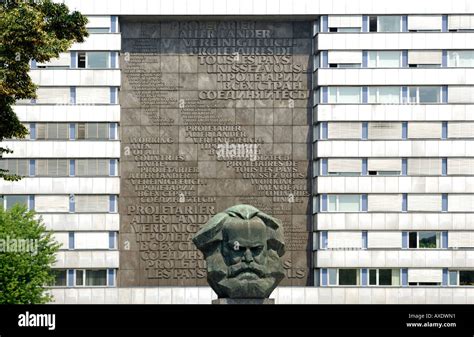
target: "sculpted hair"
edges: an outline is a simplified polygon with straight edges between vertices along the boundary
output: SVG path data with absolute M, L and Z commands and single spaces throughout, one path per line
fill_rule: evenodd
M 223 239 L 222 231 L 226 220 L 233 217 L 242 219 L 243 220 L 249 220 L 255 217 L 259 217 L 266 226 L 267 244 L 268 248 L 273 250 L 281 257 L 285 251 L 283 228 L 280 220 L 274 218 L 260 211 L 256 208 L 250 205 L 237 205 L 229 208 L 224 211 L 217 214 L 210 219 L 206 224 L 195 236 L 193 240 L 198 249 L 202 251 L 206 257 L 212 254 L 218 249 L 219 245 L 218 245 Z

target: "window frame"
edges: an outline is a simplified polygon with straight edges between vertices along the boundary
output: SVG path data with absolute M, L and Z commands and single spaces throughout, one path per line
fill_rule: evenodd
M 327 212 L 332 213 L 353 213 L 362 212 L 362 194 L 328 194 L 327 197 Z M 340 208 L 340 200 L 339 200 L 341 196 L 358 196 L 359 198 L 359 209 L 356 211 L 341 211 Z M 330 210 L 330 198 L 332 197 L 336 197 L 335 210 Z
M 370 50 L 368 51 L 367 52 L 367 68 L 380 68 L 385 69 L 383 68 L 390 69 L 395 69 L 400 68 L 402 67 L 403 55 L 403 51 L 395 50 L 396 51 L 384 50 Z M 399 55 L 399 60 L 398 58 L 399 63 L 397 67 L 391 67 L 381 66 L 380 63 L 380 53 L 398 53 Z M 375 66 L 371 66 L 370 63 L 371 58 L 371 54 L 375 54 Z

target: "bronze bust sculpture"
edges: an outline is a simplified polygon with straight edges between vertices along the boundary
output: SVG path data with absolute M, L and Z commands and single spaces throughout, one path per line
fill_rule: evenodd
M 213 216 L 195 236 L 193 240 L 198 249 L 203 252 L 207 265 L 207 279 L 210 285 L 220 298 L 268 298 L 272 292 L 285 275 L 280 257 L 284 254 L 284 242 L 282 225 L 280 221 L 268 215 L 249 205 L 237 205 L 229 208 L 224 211 Z

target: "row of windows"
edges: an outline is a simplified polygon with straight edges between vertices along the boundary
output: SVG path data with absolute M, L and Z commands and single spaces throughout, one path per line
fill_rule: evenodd
M 474 23 L 471 15 L 373 15 L 369 16 L 365 15 L 332 15 L 330 16 L 321 16 L 319 27 L 320 32 L 358 33 L 359 32 L 425 32 L 429 31 L 438 32 L 445 32 L 470 31 L 474 30 Z
M 70 51 L 72 52 L 63 53 L 57 58 L 55 58 L 46 63 L 38 63 L 34 60 L 31 61 L 31 69 L 104 69 L 118 69 L 118 52 L 100 51 L 90 51 L 86 52 L 84 51 L 78 52 Z
M 18 204 L 26 206 L 29 210 L 33 210 L 39 213 L 117 213 L 118 205 L 118 199 L 117 195 L 74 195 L 2 195 L 0 195 L 0 207 L 2 206 L 6 209 L 11 209 L 14 205 Z
M 314 162 L 314 176 L 320 175 L 323 176 L 405 176 L 458 176 L 474 175 L 474 158 L 359 158 L 355 159 L 347 158 L 322 158 Z
M 53 269 L 54 280 L 49 286 L 58 287 L 112 287 L 116 286 L 116 270 L 114 269 Z
M 320 140 L 335 139 L 388 140 L 427 139 L 465 139 L 474 138 L 474 122 L 320 122 L 314 129 L 315 138 Z
M 313 199 L 315 211 L 319 209 L 319 212 L 474 212 L 474 195 L 468 194 L 410 194 L 404 193 L 402 194 L 323 194 Z
M 408 68 L 453 67 L 463 68 L 466 67 L 474 67 L 474 51 L 470 50 L 404 50 L 402 51 L 321 51 L 320 54 L 315 56 L 315 68 L 318 64 L 322 68 Z
M 104 249 L 113 250 L 117 249 L 117 232 L 54 232 L 55 240 L 61 244 L 60 249 L 65 250 L 74 250 L 95 249 L 93 250 Z
M 395 269 L 382 268 L 372 269 L 366 268 L 356 269 L 323 268 L 319 270 L 319 278 L 321 286 L 474 286 L 474 270 L 451 270 L 446 268 L 438 270 L 408 269 L 407 268 Z
M 87 16 L 88 19 L 87 30 L 90 34 L 107 33 L 119 33 L 119 24 L 117 16 Z
M 26 176 L 35 177 L 95 177 L 118 176 L 118 159 L 0 159 L 0 169 L 8 170 L 10 174 L 26 177 Z
M 96 123 L 92 122 L 90 123 L 28 123 L 26 126 L 29 131 L 31 141 L 32 140 L 80 140 L 84 139 L 91 140 L 118 140 L 118 123 Z
M 118 104 L 118 87 L 75 87 L 39 87 L 37 90 L 37 98 L 30 100 L 19 100 L 15 103 L 19 105 L 32 104 L 43 104 L 66 105 L 101 105 Z
M 372 232 L 364 231 L 358 232 L 320 231 L 319 238 L 315 240 L 319 245 L 318 249 L 361 249 L 384 248 L 422 249 L 472 248 L 474 245 L 469 238 L 460 238 L 464 233 L 453 232 L 453 237 L 450 241 L 450 236 L 448 231 L 424 231 L 396 232 L 392 231 L 388 232 Z
M 428 104 L 451 103 L 456 103 L 449 100 L 449 91 L 453 90 L 453 101 L 457 96 L 456 88 L 451 89 L 447 86 L 419 86 L 415 87 L 395 86 L 373 86 L 369 87 L 353 86 L 334 86 L 330 87 L 321 87 L 320 92 L 320 97 L 317 96 L 317 92 L 315 92 L 316 100 L 319 98 L 320 103 L 327 104 Z

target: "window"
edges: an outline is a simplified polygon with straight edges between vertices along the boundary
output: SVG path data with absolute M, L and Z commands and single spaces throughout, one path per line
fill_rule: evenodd
M 107 286 L 107 271 L 105 270 L 76 270 L 76 286 Z
M 91 34 L 105 33 L 109 33 L 110 32 L 110 28 L 108 27 L 104 27 L 102 28 L 87 28 L 87 31 Z
M 368 51 L 368 67 L 373 68 L 397 68 L 401 67 L 401 59 L 402 51 Z
M 369 87 L 369 103 L 386 104 L 399 104 L 401 95 L 401 87 Z
M 109 174 L 108 166 L 110 161 L 106 159 L 77 159 L 76 162 L 76 168 L 77 166 L 76 175 L 79 176 L 108 176 Z
M 329 285 L 337 285 L 337 269 L 331 269 L 333 268 L 329 269 L 328 268 L 329 278 Z
M 359 285 L 359 270 L 357 269 L 340 269 L 339 272 L 339 285 L 349 285 L 354 286 Z
M 441 232 L 409 232 L 409 248 L 422 249 L 435 249 L 441 247 Z
M 328 103 L 337 103 L 341 104 L 348 103 L 361 103 L 361 87 L 329 87 L 329 99 Z
M 402 19 L 401 16 L 369 16 L 369 32 L 401 32 L 402 25 L 401 23 Z
M 454 286 L 458 285 L 458 272 L 456 271 L 449 271 L 449 284 L 450 286 Z
M 448 67 L 474 67 L 474 51 L 470 50 L 466 50 L 462 51 L 448 51 Z
M 108 68 L 110 67 L 109 58 L 109 52 L 89 52 L 85 55 L 87 55 L 87 68 L 90 69 L 104 68 Z
M 412 103 L 422 104 L 437 103 L 441 103 L 441 87 L 409 87 L 409 102 Z
M 361 209 L 361 195 L 328 195 L 328 211 L 333 212 L 359 212 Z
M 53 269 L 52 272 L 54 279 L 50 285 L 50 286 L 59 287 L 63 287 L 67 286 L 67 271 L 62 269 Z
M 467 270 L 463 270 L 459 271 L 459 285 L 462 286 L 474 286 L 474 270 L 466 271 Z
M 14 205 L 18 204 L 23 205 L 28 207 L 28 196 L 26 195 L 8 195 L 4 196 L 4 198 L 6 201 L 6 209 L 11 209 Z
M 21 176 L 27 176 L 29 172 L 28 167 L 29 160 L 25 159 L 0 159 L 0 169 L 7 170 L 9 174 L 13 174 Z
M 80 68 L 86 68 L 86 53 L 84 52 L 79 52 L 78 55 L 78 61 L 77 67 Z
M 69 160 L 65 159 L 37 159 L 36 162 L 36 176 L 47 176 L 51 177 L 58 176 L 69 176 Z
M 36 139 L 41 140 L 65 140 L 69 139 L 69 127 L 67 123 L 37 123 L 36 126 L 37 136 L 36 134 Z
M 77 139 L 99 139 L 104 140 L 109 139 L 109 123 L 77 123 Z
M 369 286 L 400 286 L 400 269 L 369 269 Z
M 361 32 L 361 28 L 357 27 L 353 28 L 343 28 L 339 27 L 338 29 L 337 27 L 337 32 L 344 33 L 350 33 L 357 32 Z

